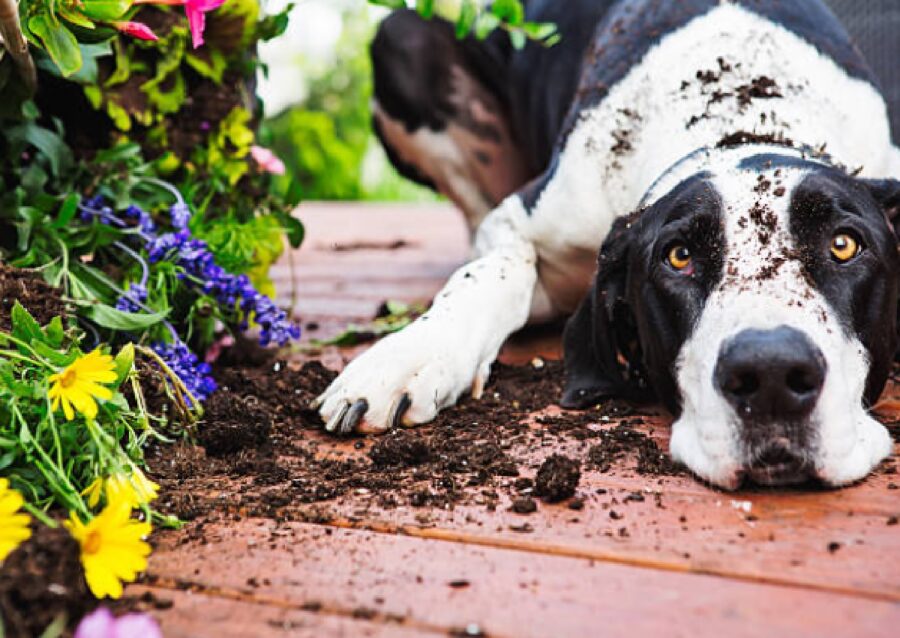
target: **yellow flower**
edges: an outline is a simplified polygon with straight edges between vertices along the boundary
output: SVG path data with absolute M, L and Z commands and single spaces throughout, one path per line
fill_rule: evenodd
M 124 473 L 118 473 L 111 475 L 104 480 L 98 477 L 80 494 L 88 497 L 88 505 L 92 508 L 98 504 L 105 484 L 105 490 L 107 502 L 118 500 L 126 500 L 133 508 L 149 503 L 158 497 L 159 485 L 148 479 L 144 473 L 138 468 L 134 467 L 130 476 Z
M 144 539 L 151 531 L 151 525 L 131 518 L 131 506 L 127 500 L 119 499 L 108 503 L 101 513 L 85 525 L 73 511 L 65 525 L 81 546 L 81 559 L 87 582 L 93 594 L 98 598 L 106 597 L 119 598 L 123 592 L 122 582 L 131 582 L 147 565 L 147 558 L 152 550 Z
M 17 511 L 22 507 L 24 500 L 20 493 L 10 488 L 8 479 L 0 477 L 0 563 L 24 541 L 32 535 L 29 527 L 30 517 Z
M 159 485 L 148 479 L 140 469 L 134 468 L 130 476 L 123 474 L 116 474 L 109 477 L 106 482 L 106 494 L 108 502 L 121 499 L 126 501 L 133 507 L 149 503 L 158 496 Z
M 97 349 L 79 358 L 61 372 L 50 376 L 49 381 L 53 384 L 48 393 L 52 401 L 52 409 L 57 410 L 61 402 L 66 420 L 72 420 L 74 416 L 73 408 L 90 419 L 95 418 L 98 410 L 95 398 L 109 400 L 113 396 L 111 390 L 99 384 L 112 382 L 116 380 L 115 366 L 112 357 Z

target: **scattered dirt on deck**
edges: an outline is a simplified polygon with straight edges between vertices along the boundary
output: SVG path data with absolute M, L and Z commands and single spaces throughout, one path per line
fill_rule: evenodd
M 69 630 L 84 615 L 96 607 L 97 602 L 89 593 L 80 561 L 78 544 L 64 528 L 52 529 L 41 524 L 33 526 L 33 536 L 21 545 L 6 558 L 0 567 L 0 616 L 6 636 L 13 638 L 38 636 L 60 615 L 67 616 Z
M 45 282 L 40 275 L 26 270 L 16 269 L 0 264 L 0 330 L 11 330 L 10 313 L 17 300 L 35 317 L 39 324 L 44 325 L 50 322 L 56 316 L 66 317 L 66 307 L 60 296 L 59 291 Z
M 596 439 L 606 445 L 606 433 L 623 418 L 642 423 L 632 406 L 615 400 L 585 412 L 563 412 L 528 422 L 529 414 L 556 404 L 564 377 L 560 361 L 517 367 L 497 364 L 482 399 L 463 398 L 456 407 L 443 411 L 434 422 L 417 428 L 396 430 L 381 436 L 354 437 L 353 450 L 335 449 L 330 438 L 321 436 L 322 421 L 310 405 L 336 375 L 315 361 L 300 368 L 278 360 L 249 365 L 226 357 L 215 372 L 221 388 L 208 402 L 205 417 L 196 430 L 199 447 L 186 443 L 157 447 L 148 454 L 151 475 L 164 486 L 158 507 L 166 512 L 199 523 L 221 517 L 258 516 L 294 520 L 329 520 L 329 502 L 351 497 L 353 504 L 389 509 L 399 506 L 447 509 L 463 503 L 496 509 L 504 492 L 511 500 L 524 500 L 513 510 L 527 513 L 531 493 L 553 503 L 573 497 L 582 465 L 596 469 L 587 444 Z M 630 436 L 614 435 L 617 447 L 609 451 L 607 460 L 631 467 L 636 460 L 640 472 L 664 476 L 681 472 L 648 435 L 630 429 Z M 544 467 L 544 482 L 533 483 L 537 470 L 534 452 L 551 441 L 567 441 L 579 450 Z M 319 502 L 321 507 L 304 507 Z

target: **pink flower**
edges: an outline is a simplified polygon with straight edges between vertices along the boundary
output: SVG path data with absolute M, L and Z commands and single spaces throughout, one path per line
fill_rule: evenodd
M 134 613 L 128 614 L 116 619 L 108 609 L 101 607 L 91 614 L 84 617 L 79 624 L 73 638 L 162 638 L 162 634 L 156 622 L 149 615 Z
M 286 169 L 284 164 L 271 150 L 257 145 L 252 145 L 250 151 L 251 156 L 262 170 L 277 175 L 283 175 Z
M 205 28 L 205 13 L 214 10 L 223 4 L 224 0 L 185 0 L 184 5 L 192 37 L 193 47 L 196 49 L 204 43 L 203 36 L 203 32 Z
M 111 23 L 114 28 L 123 33 L 139 39 L 154 41 L 158 40 L 158 36 L 145 24 L 139 22 L 125 21 L 120 21 Z

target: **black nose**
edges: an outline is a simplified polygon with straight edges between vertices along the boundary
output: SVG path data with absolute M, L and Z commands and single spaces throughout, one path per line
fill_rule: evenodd
M 770 330 L 744 330 L 724 344 L 720 352 L 715 372 L 715 381 L 723 395 L 732 405 L 744 421 L 757 422 L 796 422 L 805 418 L 811 413 L 821 392 L 826 373 L 826 363 L 821 352 L 803 332 L 786 326 Z

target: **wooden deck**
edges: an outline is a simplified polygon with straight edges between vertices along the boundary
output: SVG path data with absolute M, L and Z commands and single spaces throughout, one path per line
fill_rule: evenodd
M 403 506 L 383 511 L 362 493 L 329 504 L 330 522 L 318 524 L 249 518 L 205 529 L 203 542 L 189 539 L 187 531 L 163 533 L 151 561 L 147 583 L 130 587 L 128 594 L 150 593 L 165 608 L 154 611 L 169 637 L 326 636 L 855 636 L 897 636 L 900 625 L 900 478 L 893 471 L 896 457 L 861 485 L 838 491 L 760 491 L 729 493 L 713 490 L 688 477 L 647 478 L 627 470 L 584 472 L 578 491 L 587 498 L 583 510 L 544 504 L 527 518 L 511 512 L 506 502 L 494 509 L 465 504 L 450 510 L 425 510 Z M 446 207 L 307 205 L 298 213 L 307 225 L 307 244 L 276 267 L 276 281 L 285 293 L 292 278 L 296 284 L 295 310 L 305 323 L 319 324 L 305 338 L 334 336 L 349 322 L 367 322 L 384 299 L 426 301 L 467 254 L 467 234 L 458 214 Z M 516 362 L 559 355 L 559 331 L 542 331 L 514 339 L 502 356 Z M 553 451 L 583 452 L 584 442 L 548 440 L 547 446 L 532 450 L 534 468 Z M 353 444 L 322 439 L 328 454 L 359 456 Z M 330 367 L 340 367 L 351 352 L 328 347 L 320 356 Z M 650 418 L 644 427 L 665 444 L 667 417 Z

